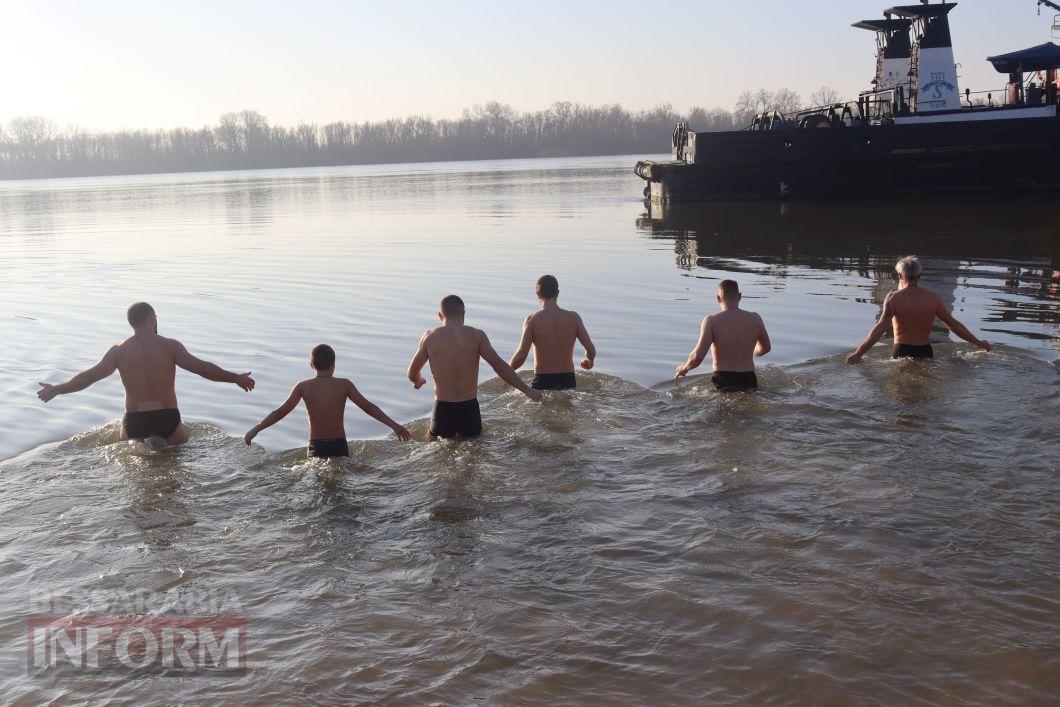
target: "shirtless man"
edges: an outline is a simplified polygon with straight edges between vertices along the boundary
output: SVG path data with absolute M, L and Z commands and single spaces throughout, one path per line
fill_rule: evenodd
M 249 392 L 256 386 L 250 373 L 233 373 L 191 355 L 179 341 L 159 336 L 157 332 L 157 317 L 151 305 L 140 301 L 129 307 L 126 317 L 135 334 L 119 344 L 112 346 L 97 364 L 63 383 L 52 385 L 41 382 L 37 396 L 46 403 L 58 395 L 74 393 L 83 390 L 118 371 L 125 390 L 125 413 L 123 418 L 120 439 L 145 439 L 152 436 L 160 437 L 173 446 L 188 440 L 188 430 L 181 422 L 175 390 L 175 368 L 179 367 L 209 380 L 235 384 Z
M 675 380 L 686 375 L 701 364 L 712 349 L 713 367 L 712 383 L 721 392 L 749 391 L 757 389 L 757 378 L 755 372 L 754 357 L 767 355 L 771 350 L 771 343 L 762 318 L 758 314 L 740 309 L 738 304 L 742 298 L 737 282 L 733 280 L 722 280 L 718 286 L 717 300 L 722 311 L 703 319 L 699 340 L 685 364 L 677 368 Z
M 987 352 L 991 350 L 990 344 L 977 338 L 962 324 L 953 317 L 936 294 L 920 287 L 918 283 L 923 271 L 923 265 L 914 257 L 905 257 L 895 265 L 899 280 L 899 289 L 888 294 L 884 302 L 883 310 L 877 322 L 861 345 L 845 359 L 847 364 L 856 364 L 883 336 L 893 322 L 895 344 L 892 351 L 892 358 L 934 358 L 931 343 L 931 331 L 937 316 L 957 336 Z
M 325 344 L 320 344 L 311 351 L 310 365 L 316 372 L 316 376 L 298 383 L 285 401 L 245 435 L 244 440 L 248 446 L 259 432 L 277 423 L 289 414 L 301 400 L 305 402 L 309 420 L 309 431 L 308 456 L 317 458 L 348 457 L 349 451 L 344 425 L 345 404 L 348 399 L 370 416 L 391 428 L 399 439 L 408 442 L 411 437 L 407 429 L 392 420 L 377 406 L 366 399 L 348 379 L 334 377 L 336 355 L 333 348 Z
M 586 354 L 580 363 L 581 368 L 589 371 L 593 368 L 596 351 L 580 316 L 575 312 L 562 309 L 556 304 L 559 293 L 558 280 L 553 275 L 544 275 L 537 280 L 536 292 L 541 309 L 525 318 L 521 342 L 508 363 L 516 371 L 524 364 L 532 345 L 534 350 L 534 376 L 530 387 L 537 390 L 559 390 L 574 389 L 576 384 L 573 361 L 574 346 L 576 341 L 582 344 Z
M 473 437 L 481 435 L 481 421 L 479 404 L 477 398 L 477 385 L 480 357 L 486 361 L 503 380 L 535 401 L 540 400 L 541 394 L 525 385 L 515 372 L 495 351 L 484 332 L 464 324 L 464 302 L 457 295 L 448 295 L 441 301 L 439 317 L 443 325 L 425 333 L 408 368 L 408 379 L 418 391 L 426 382 L 421 374 L 424 365 L 429 362 L 434 381 L 436 402 L 432 413 L 429 431 L 432 441 L 438 438 Z

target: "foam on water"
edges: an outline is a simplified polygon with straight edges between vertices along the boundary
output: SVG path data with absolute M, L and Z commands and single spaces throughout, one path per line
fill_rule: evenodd
M 371 700 L 451 703 L 577 699 L 585 703 L 708 702 L 1045 702 L 1055 697 L 1059 634 L 1057 446 L 1060 422 L 1057 367 L 1006 347 L 989 355 L 945 344 L 934 362 L 890 361 L 875 353 L 863 366 L 846 367 L 840 355 L 762 369 L 760 394 L 718 395 L 705 377 L 647 387 L 603 374 L 582 375 L 577 393 L 551 393 L 537 406 L 494 379 L 482 388 L 486 436 L 475 442 L 355 441 L 349 460 L 306 460 L 303 448 L 271 453 L 206 424 L 193 424 L 190 444 L 157 452 L 118 442 L 113 423 L 1 462 L 0 653 L 5 664 L 0 702 L 79 701 L 100 698 L 196 701 L 221 698 L 260 702 Z M 103 592 L 145 592 L 173 600 L 222 590 L 236 597 L 247 619 L 251 671 L 220 680 L 147 680 L 50 674 L 30 677 L 24 673 L 24 614 L 32 592 L 91 597 Z M 73 610 L 107 613 L 87 599 Z M 418 441 L 427 433 L 422 418 L 411 425 Z

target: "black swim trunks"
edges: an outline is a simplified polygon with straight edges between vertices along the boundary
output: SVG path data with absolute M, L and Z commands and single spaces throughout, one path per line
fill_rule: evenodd
M 152 436 L 157 436 L 167 439 L 176 432 L 181 423 L 181 418 L 178 408 L 136 412 L 126 412 L 123 417 L 122 426 L 125 437 L 129 439 L 142 440 Z
M 475 399 L 457 402 L 436 401 L 432 413 L 429 431 L 431 435 L 436 437 L 451 438 L 458 436 L 465 437 L 475 437 L 481 434 L 482 428 L 479 401 Z
M 348 457 L 349 453 L 348 444 L 346 438 L 327 438 L 325 439 L 314 439 L 309 441 L 307 452 L 310 457 L 320 458 L 341 457 Z
M 892 358 L 896 359 L 901 358 L 926 359 L 933 359 L 933 350 L 931 344 L 920 345 L 902 344 L 897 344 L 893 347 L 892 354 Z
M 576 388 L 576 378 L 574 372 L 565 372 L 561 373 L 555 373 L 535 374 L 531 383 L 532 388 L 538 390 L 567 390 Z
M 716 371 L 712 376 L 712 382 L 717 390 L 721 392 L 731 392 L 752 391 L 757 389 L 758 384 L 756 375 L 754 371 L 740 372 Z

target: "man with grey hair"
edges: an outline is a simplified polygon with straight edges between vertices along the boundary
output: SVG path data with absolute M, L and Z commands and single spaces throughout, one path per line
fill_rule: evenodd
M 920 287 L 918 283 L 924 268 L 917 258 L 910 256 L 901 259 L 895 266 L 899 280 L 899 288 L 886 296 L 882 313 L 877 322 L 861 345 L 845 359 L 848 364 L 856 364 L 883 337 L 889 326 L 893 324 L 895 342 L 892 353 L 892 358 L 908 358 L 927 359 L 934 358 L 930 337 L 936 316 L 957 336 L 987 352 L 991 350 L 990 344 L 976 337 L 950 313 L 938 295 Z

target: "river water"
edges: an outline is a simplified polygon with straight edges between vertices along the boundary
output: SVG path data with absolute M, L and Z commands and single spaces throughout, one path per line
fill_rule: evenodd
M 1047 702 L 1060 692 L 1059 471 L 1060 202 L 1025 200 L 644 206 L 629 157 L 266 171 L 0 183 L 0 475 L 0 701 L 65 703 L 114 697 L 133 700 L 478 702 L 779 703 Z M 339 372 L 423 440 L 431 399 L 405 382 L 404 368 L 443 295 L 455 291 L 504 357 L 511 353 L 543 272 L 559 277 L 562 303 L 581 312 L 599 349 L 596 372 L 580 375 L 580 390 L 531 404 L 483 371 L 484 438 L 474 442 L 402 445 L 353 408 L 346 417 L 354 457 L 345 462 L 306 461 L 301 410 L 245 447 L 240 437 L 306 375 L 308 351 L 322 341 L 337 348 Z M 218 677 L 27 670 L 26 621 L 44 603 L 63 615 L 89 616 L 169 611 L 223 595 L 225 612 L 246 618 L 247 671 Z M 258 378 L 253 394 L 178 373 L 178 393 L 194 439 L 185 448 L 154 453 L 114 442 L 122 403 L 116 378 L 43 406 L 34 396 L 37 380 L 56 382 L 89 365 L 125 333 L 124 307 L 142 298 L 155 304 L 161 329 L 201 357 Z M 938 330 L 935 362 L 891 362 L 882 344 L 857 368 L 841 363 L 874 322 L 896 257 L 918 253 L 928 269 L 924 279 L 969 327 L 997 345 L 986 355 Z M 668 379 L 686 356 L 721 278 L 740 280 L 746 308 L 762 313 L 773 339 L 757 395 L 718 396 L 702 376 L 675 387 Z

